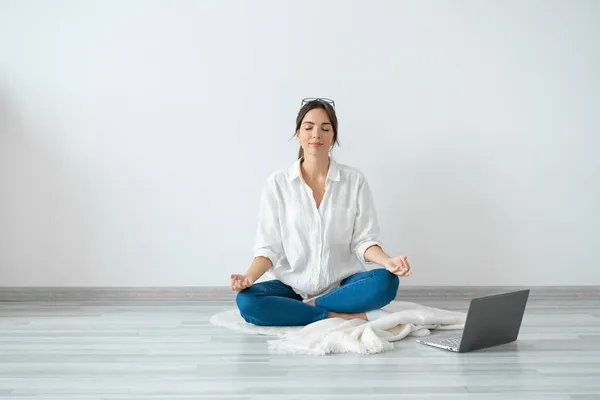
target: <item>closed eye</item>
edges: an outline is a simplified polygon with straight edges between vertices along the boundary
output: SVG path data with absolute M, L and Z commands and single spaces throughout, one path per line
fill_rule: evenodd
M 306 126 L 307 129 L 315 125 L 315 123 L 311 121 L 306 121 L 302 123 Z M 323 128 L 331 126 L 331 123 L 329 122 L 324 122 L 322 123 L 321 124 L 322 129 Z

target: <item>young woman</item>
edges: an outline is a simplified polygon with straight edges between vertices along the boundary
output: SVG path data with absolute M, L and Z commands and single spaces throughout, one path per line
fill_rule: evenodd
M 358 169 L 338 163 L 329 155 L 329 151 L 338 141 L 338 124 L 333 101 L 328 99 L 305 99 L 296 120 L 296 137 L 300 144 L 298 159 L 289 168 L 272 173 L 263 185 L 259 216 L 259 222 L 254 249 L 254 259 L 246 274 L 231 274 L 231 289 L 238 292 L 236 300 L 241 316 L 249 323 L 266 326 L 299 326 L 332 317 L 369 319 L 369 313 L 388 304 L 396 297 L 400 276 L 410 276 L 411 272 L 406 256 L 389 257 L 383 250 L 379 236 L 379 226 L 369 185 L 364 176 Z M 254 283 L 268 270 L 278 279 L 258 283 Z M 377 268 L 367 270 L 365 262 L 372 262 Z

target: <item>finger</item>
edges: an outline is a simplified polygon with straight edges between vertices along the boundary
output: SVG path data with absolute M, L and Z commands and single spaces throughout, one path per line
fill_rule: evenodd
M 404 257 L 401 257 L 401 261 L 404 268 L 408 268 L 408 264 L 406 260 L 406 256 L 402 256 Z
M 397 261 L 397 265 L 401 268 L 404 268 L 404 264 L 403 259 L 404 258 L 400 257 L 398 263 Z

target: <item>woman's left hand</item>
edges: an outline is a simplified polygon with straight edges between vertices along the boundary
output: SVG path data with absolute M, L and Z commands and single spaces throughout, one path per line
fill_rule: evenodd
M 389 271 L 398 276 L 408 276 L 412 275 L 409 264 L 407 260 L 407 256 L 396 256 L 398 257 L 393 257 L 388 260 L 384 263 L 384 267 Z

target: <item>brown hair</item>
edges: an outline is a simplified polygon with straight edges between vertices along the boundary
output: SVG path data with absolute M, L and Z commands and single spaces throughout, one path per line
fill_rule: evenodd
M 293 139 L 300 128 L 303 120 L 307 113 L 313 109 L 321 108 L 325 110 L 330 120 L 334 134 L 332 148 L 337 144 L 339 145 L 338 134 L 338 122 L 335 110 L 332 105 L 326 102 L 318 100 L 313 100 L 304 104 L 299 111 L 296 120 L 296 130 Z M 298 159 L 303 158 L 304 152 L 302 146 L 300 146 L 298 154 Z

